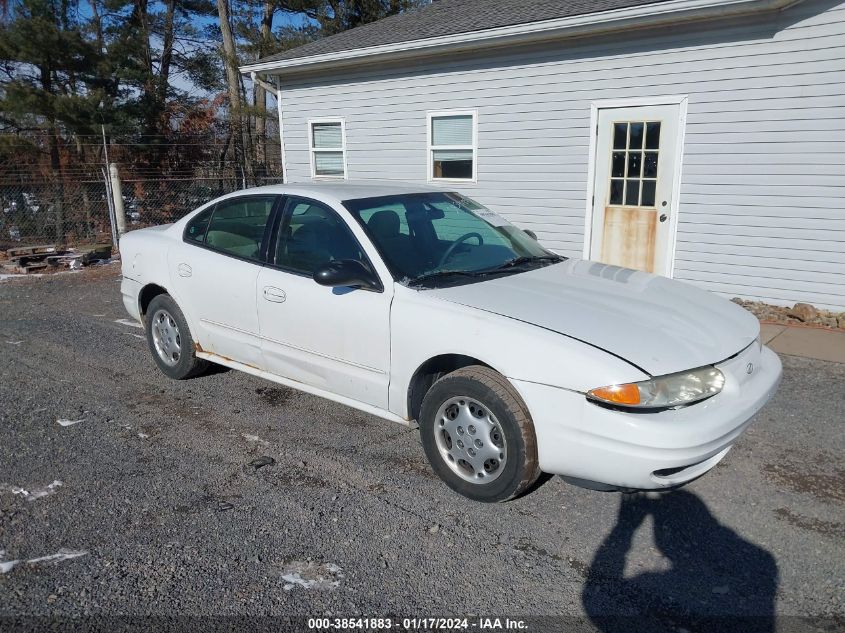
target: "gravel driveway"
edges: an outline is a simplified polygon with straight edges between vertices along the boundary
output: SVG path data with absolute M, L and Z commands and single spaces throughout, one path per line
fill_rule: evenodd
M 553 478 L 524 498 L 502 505 L 473 504 L 449 491 L 429 471 L 416 431 L 230 370 L 182 382 L 169 381 L 156 370 L 140 329 L 130 325 L 120 300 L 117 265 L 82 272 L 0 283 L 0 630 L 14 616 L 145 615 L 480 616 L 576 616 L 545 621 L 558 630 L 564 623 L 622 631 L 631 621 L 603 618 L 648 612 L 671 628 L 688 616 L 751 615 L 763 630 L 772 630 L 772 615 L 826 617 L 825 627 L 845 626 L 845 414 L 845 366 L 785 356 L 782 389 L 717 469 L 682 490 L 656 498 L 584 491 Z M 781 622 L 802 629 L 808 621 L 785 617 Z

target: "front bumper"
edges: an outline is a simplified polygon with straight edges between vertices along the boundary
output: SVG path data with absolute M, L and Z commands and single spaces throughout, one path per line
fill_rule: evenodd
M 704 474 L 722 459 L 755 415 L 774 394 L 780 381 L 783 366 L 775 353 L 755 343 L 733 357 L 716 365 L 725 375 L 726 382 L 722 392 L 705 401 L 682 408 L 654 413 L 634 413 L 605 408 L 589 402 L 583 394 L 541 384 L 512 380 L 531 412 L 537 438 L 540 468 L 546 472 L 614 487 L 634 489 L 665 489 L 682 485 Z

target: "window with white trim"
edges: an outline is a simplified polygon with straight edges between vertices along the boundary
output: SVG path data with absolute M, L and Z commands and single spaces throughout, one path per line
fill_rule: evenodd
M 309 142 L 311 157 L 312 178 L 346 178 L 346 147 L 344 121 L 340 120 L 310 120 L 309 125 Z
M 456 111 L 428 113 L 428 180 L 462 181 L 460 180 L 474 181 L 476 177 L 477 149 L 477 112 L 473 111 Z

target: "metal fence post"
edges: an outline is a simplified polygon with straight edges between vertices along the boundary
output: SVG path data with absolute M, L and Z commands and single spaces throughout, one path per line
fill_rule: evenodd
M 101 167 L 100 169 L 104 184 L 106 193 L 105 198 L 107 205 L 109 224 L 111 231 L 112 242 L 115 249 L 118 249 L 118 238 L 115 219 L 113 200 L 109 175 L 107 168 Z
M 119 176 L 117 165 L 114 163 L 110 163 L 109 168 L 109 172 L 112 192 L 114 213 L 115 217 L 116 231 L 119 239 L 126 231 L 126 222 L 121 182 Z

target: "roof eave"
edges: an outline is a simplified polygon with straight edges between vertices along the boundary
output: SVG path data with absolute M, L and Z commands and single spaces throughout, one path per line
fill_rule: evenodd
M 450 35 L 341 51 L 305 57 L 248 64 L 240 67 L 241 73 L 276 73 L 287 70 L 298 72 L 321 70 L 369 61 L 389 61 L 422 54 L 426 55 L 525 43 L 553 38 L 581 36 L 625 29 L 689 21 L 781 10 L 803 0 L 670 0 L 670 1 L 563 18 L 514 25 Z

